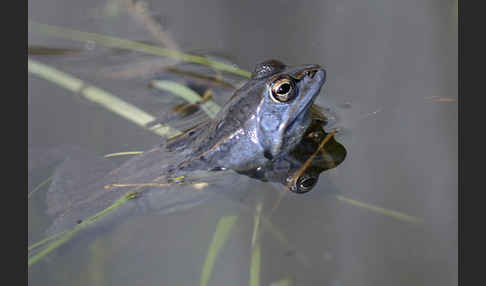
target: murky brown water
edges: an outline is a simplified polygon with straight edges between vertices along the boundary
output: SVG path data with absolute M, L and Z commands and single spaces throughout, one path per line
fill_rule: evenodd
M 288 245 L 280 243 L 270 231 L 264 230 L 262 239 L 261 286 L 289 277 L 297 285 L 457 285 L 457 1 L 347 1 L 325 1 L 185 1 L 150 1 L 150 10 L 183 51 L 200 51 L 225 56 L 243 68 L 249 69 L 262 60 L 274 57 L 290 64 L 319 63 L 327 69 L 328 78 L 325 93 L 317 101 L 333 107 L 343 131 L 339 139 L 348 149 L 348 156 L 342 165 L 321 175 L 319 183 L 313 191 L 301 196 L 285 196 L 269 220 L 290 241 Z M 167 215 L 153 215 L 131 218 L 100 234 L 93 233 L 68 245 L 29 269 L 29 283 L 33 285 L 198 285 L 203 262 L 218 220 L 223 215 L 239 215 L 237 227 L 215 264 L 211 285 L 248 285 L 254 202 L 265 197 L 264 214 L 268 214 L 277 198 L 278 187 L 247 179 L 248 197 L 241 203 L 219 197 L 191 209 Z M 53 158 L 62 158 L 63 147 L 75 145 L 96 155 L 129 150 L 144 150 L 160 142 L 160 138 L 46 81 L 29 75 L 28 89 L 29 139 L 29 188 L 34 187 L 53 172 Z M 116 5 L 117 1 L 44 1 L 29 1 L 29 20 L 140 41 L 153 41 L 147 30 Z M 97 47 L 83 55 L 35 57 L 41 62 L 52 65 L 111 92 L 153 114 L 163 113 L 169 103 L 182 103 L 180 99 L 169 98 L 153 100 L 143 79 L 111 79 L 99 76 L 99 72 L 121 69 L 144 57 Z M 29 243 L 38 241 L 49 224 L 41 191 L 29 201 Z M 412 224 L 337 200 L 335 194 L 425 219 L 423 224 Z M 81 48 L 85 45 L 29 32 L 29 45 Z

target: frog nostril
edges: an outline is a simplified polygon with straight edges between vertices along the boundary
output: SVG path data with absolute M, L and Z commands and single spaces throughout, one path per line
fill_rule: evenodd
M 314 77 L 317 72 L 316 70 L 312 70 L 307 72 L 307 77 L 308 75 L 311 79 L 314 78 Z

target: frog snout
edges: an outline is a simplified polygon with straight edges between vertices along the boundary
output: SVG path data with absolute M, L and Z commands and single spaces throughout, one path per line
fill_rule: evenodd
M 320 81 L 324 81 L 326 78 L 326 71 L 319 66 L 314 69 L 308 70 L 307 72 L 307 76 L 312 79 L 316 78 L 316 76 L 319 80 Z
M 305 76 L 307 76 L 311 78 L 315 78 L 314 77 L 317 72 L 317 70 L 310 70 L 312 71 L 307 71 L 305 74 Z

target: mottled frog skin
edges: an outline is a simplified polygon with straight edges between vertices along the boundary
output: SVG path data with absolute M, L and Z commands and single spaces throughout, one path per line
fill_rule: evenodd
M 276 159 L 284 157 L 300 143 L 305 132 L 311 124 L 311 114 L 309 110 L 325 81 L 325 70 L 316 65 L 287 66 L 277 60 L 270 60 L 257 65 L 250 80 L 235 92 L 217 115 L 215 119 L 201 124 L 170 140 L 167 145 L 168 150 L 174 151 L 183 149 L 191 151 L 174 169 L 175 174 L 181 171 L 201 169 L 212 170 L 229 169 L 240 172 L 248 171 L 263 166 Z

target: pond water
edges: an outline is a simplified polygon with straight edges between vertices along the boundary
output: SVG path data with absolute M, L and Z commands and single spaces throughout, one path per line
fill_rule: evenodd
M 28 269 L 29 285 L 198 285 L 208 249 L 220 218 L 229 215 L 238 216 L 234 229 L 215 262 L 209 285 L 248 285 L 256 202 L 263 202 L 262 216 L 267 216 L 272 226 L 261 226 L 261 249 L 260 286 L 287 279 L 294 285 L 457 285 L 457 196 L 458 122 L 457 99 L 457 1 L 301 1 L 146 1 L 146 12 L 162 26 L 171 43 L 184 52 L 205 53 L 224 58 L 249 71 L 262 60 L 274 58 L 289 64 L 318 63 L 327 69 L 327 83 L 316 103 L 331 107 L 340 129 L 337 139 L 347 148 L 347 158 L 339 167 L 322 173 L 318 184 L 311 192 L 301 195 L 285 194 L 280 186 L 235 175 L 222 180 L 220 188 L 231 192 L 235 185 L 247 191 L 242 197 L 216 196 L 201 204 L 175 212 L 130 216 L 108 227 L 91 231 L 70 242 Z M 75 149 L 100 157 L 107 153 L 148 149 L 161 142 L 161 138 L 104 109 L 45 80 L 28 75 L 28 120 L 29 192 L 55 172 L 56 165 Z M 157 96 L 147 86 L 151 75 L 143 72 L 160 59 L 94 44 L 59 39 L 29 29 L 29 46 L 74 49 L 83 49 L 82 53 L 29 56 L 37 61 L 50 65 L 106 90 L 156 116 L 163 116 L 168 109 L 182 103 L 182 98 Z M 47 24 L 139 41 L 155 42 L 147 26 L 127 10 L 129 1 L 66 1 L 45 0 L 29 2 L 29 20 Z M 29 245 L 42 239 L 51 222 L 46 210 L 45 188 L 29 198 Z M 351 203 L 346 198 L 423 219 L 423 223 L 411 223 L 385 213 Z M 115 165 L 124 162 L 124 157 L 112 159 Z M 278 239 L 276 229 L 284 239 Z

